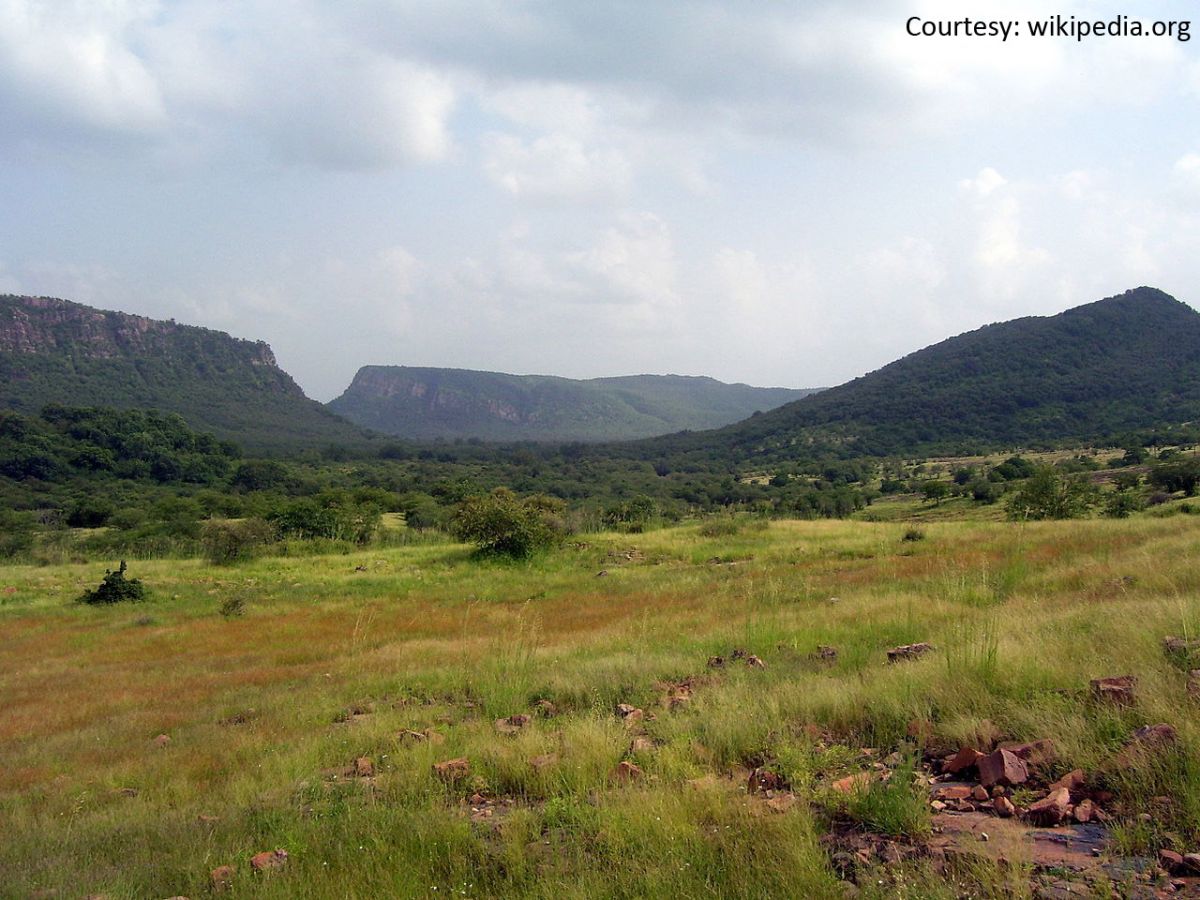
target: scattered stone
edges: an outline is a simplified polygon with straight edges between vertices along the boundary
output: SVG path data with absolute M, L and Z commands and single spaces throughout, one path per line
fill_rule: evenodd
M 1163 642 L 1165 651 L 1169 654 L 1173 654 L 1186 655 L 1200 650 L 1200 639 L 1193 639 L 1191 640 L 1175 636 L 1167 636 Z
M 751 655 L 746 658 L 746 665 L 751 668 L 763 669 L 767 668 L 766 664 L 762 659 L 755 655 Z
M 831 787 L 836 791 L 841 793 L 848 794 L 867 787 L 871 779 L 870 773 L 862 772 L 838 780 L 832 783 Z
M 972 747 L 962 747 L 956 755 L 943 765 L 942 772 L 949 774 L 961 774 L 978 764 L 979 760 L 985 755 Z
M 537 714 L 545 718 L 550 718 L 555 717 L 558 713 L 556 705 L 551 701 L 547 699 L 541 699 L 535 703 L 534 708 Z
M 167 747 L 171 742 L 170 736 L 166 734 L 160 734 L 153 739 L 153 743 L 156 747 L 163 748 Z
M 426 742 L 429 738 L 428 734 L 426 733 L 406 729 L 399 732 L 397 736 L 398 741 L 403 744 L 417 744 Z
M 1070 815 L 1070 792 L 1065 788 L 1058 788 L 1053 791 L 1045 798 L 1030 805 L 1026 814 L 1028 819 L 1036 824 L 1046 826 L 1058 825 Z
M 256 872 L 267 872 L 280 869 L 286 865 L 288 858 L 288 854 L 286 850 L 280 848 L 273 851 L 264 851 L 253 856 L 250 861 L 252 869 Z
M 940 812 L 946 809 L 948 805 L 944 802 L 939 800 L 933 800 L 930 804 L 931 808 L 938 812 Z
M 611 773 L 612 778 L 618 781 L 625 782 L 629 782 L 642 779 L 644 775 L 643 770 L 633 762 L 623 759 Z
M 989 790 L 981 785 L 977 785 L 970 791 L 970 798 L 978 802 L 987 802 L 990 798 Z
M 887 651 L 887 655 L 889 663 L 916 659 L 935 649 L 932 645 L 926 642 L 921 642 L 908 645 L 904 645 L 893 648 Z
M 963 785 L 956 785 L 937 788 L 934 794 L 934 798 L 941 801 L 952 801 L 965 800 L 972 797 L 973 791 L 971 787 Z
M 751 772 L 747 782 L 747 789 L 750 794 L 771 792 L 787 789 L 787 785 L 783 777 L 777 772 L 771 769 L 758 767 Z
M 1099 702 L 1106 702 L 1121 706 L 1133 706 L 1135 699 L 1134 693 L 1138 678 L 1132 675 L 1122 675 L 1091 680 L 1090 685 L 1093 695 Z
M 1067 788 L 1070 792 L 1076 792 L 1081 788 L 1085 781 L 1085 777 L 1082 769 L 1075 769 L 1053 782 L 1049 787 L 1050 791 L 1059 788 Z
M 1003 818 L 1010 818 L 1016 814 L 1016 809 L 1013 803 L 1007 797 L 1001 796 L 993 799 L 993 808 L 997 815 Z
M 518 733 L 530 723 L 531 717 L 526 714 L 517 714 L 495 720 L 494 726 L 496 730 L 502 734 L 512 735 Z
M 608 570 L 602 570 L 597 573 L 596 577 L 608 577 L 609 575 Z
M 1085 824 L 1091 821 L 1096 815 L 1097 811 L 1092 800 L 1085 799 L 1076 805 L 1073 811 L 1073 817 L 1075 821 L 1081 824 Z
M 470 775 L 470 768 L 469 761 L 465 758 L 457 758 L 433 764 L 432 768 L 435 775 L 444 782 L 453 783 Z
M 530 761 L 530 765 L 536 771 L 541 771 L 556 765 L 559 761 L 559 757 L 557 753 L 549 753 L 533 757 Z
M 231 889 L 233 880 L 235 875 L 235 868 L 231 865 L 222 865 L 211 870 L 210 875 L 210 884 L 214 890 L 219 891 L 227 890 Z
M 640 718 L 642 714 L 642 710 L 629 704 L 621 703 L 616 706 L 615 711 L 618 716 L 623 719 L 627 719 L 633 716 Z
M 686 708 L 690 703 L 690 695 L 680 693 L 671 695 L 667 699 L 667 704 L 668 710 L 675 711 Z
M 988 789 L 994 785 L 1012 786 L 1024 783 L 1028 778 L 1028 770 L 1024 760 L 1011 751 L 1004 749 L 999 749 L 990 754 L 980 758 L 977 763 L 981 784 Z
M 1166 849 L 1159 850 L 1158 858 L 1159 866 L 1170 874 L 1180 874 L 1184 869 L 1184 857 L 1177 852 Z
M 1000 742 L 996 748 L 1008 750 L 1020 758 L 1030 767 L 1038 768 L 1053 762 L 1057 756 L 1056 747 L 1051 739 L 1040 739 L 1028 742 Z
M 817 659 L 822 661 L 831 662 L 835 661 L 838 657 L 838 652 L 836 648 L 829 646 L 819 645 L 813 655 Z
M 749 654 L 744 648 L 736 648 L 730 652 L 730 659 L 735 661 L 737 660 L 746 658 Z
M 722 656 L 716 655 L 718 656 L 712 656 L 708 658 L 707 665 L 710 668 L 720 668 L 724 666 L 726 661 Z
M 372 778 L 375 774 L 375 769 L 372 760 L 367 757 L 359 757 L 354 760 L 352 767 L 352 773 L 353 777 L 362 778 Z

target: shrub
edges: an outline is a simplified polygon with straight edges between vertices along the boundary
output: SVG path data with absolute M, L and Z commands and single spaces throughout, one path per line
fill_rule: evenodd
M 251 558 L 264 546 L 275 539 L 275 529 L 267 522 L 257 517 L 243 520 L 210 520 L 204 523 L 201 533 L 201 540 L 207 560 L 214 564 L 228 564 Z
M 1098 501 L 1098 490 L 1085 478 L 1061 475 L 1049 467 L 1040 467 L 1010 498 L 1008 504 L 1008 516 L 1013 519 L 1067 519 L 1082 516 Z
M 123 602 L 141 602 L 147 599 L 148 591 L 139 579 L 128 579 L 124 576 L 128 566 L 125 561 L 121 560 L 118 571 L 107 570 L 102 582 L 96 589 L 87 591 L 78 598 L 78 602 L 96 605 Z
M 501 554 L 517 558 L 525 558 L 540 550 L 546 549 L 560 542 L 565 530 L 562 518 L 564 504 L 559 500 L 541 495 L 520 498 L 508 488 L 497 488 L 490 493 L 467 497 L 459 505 L 451 522 L 451 531 L 458 539 L 475 544 L 481 552 Z
M 909 527 L 903 535 L 902 540 L 906 542 L 916 542 L 924 540 L 926 536 L 924 531 L 922 529 L 915 527 Z
M 246 603 L 245 598 L 239 595 L 231 595 L 222 601 L 219 608 L 219 612 L 223 619 L 229 620 L 243 616 L 246 610 Z
M 742 529 L 742 523 L 732 515 L 711 517 L 702 523 L 698 530 L 699 535 L 710 538 L 734 536 L 740 533 Z

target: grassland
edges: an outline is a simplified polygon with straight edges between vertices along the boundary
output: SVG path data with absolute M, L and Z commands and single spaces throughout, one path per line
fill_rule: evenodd
M 1114 792 L 1113 854 L 1200 845 L 1200 729 L 1185 689 L 1186 665 L 1163 654 L 1163 636 L 1200 634 L 1200 520 L 1178 516 L 1057 523 L 925 522 L 919 540 L 904 540 L 909 524 L 886 522 L 744 523 L 736 533 L 708 538 L 694 525 L 636 535 L 598 535 L 525 564 L 479 561 L 458 544 L 429 543 L 350 555 L 263 559 L 229 568 L 191 560 L 139 562 L 130 570 L 154 592 L 150 603 L 98 609 L 71 602 L 103 573 L 99 566 L 0 567 L 0 896 L 207 897 L 213 867 L 234 864 L 233 897 L 519 897 L 839 897 L 846 889 L 819 838 L 841 821 L 919 838 L 929 827 L 926 801 L 914 791 L 846 798 L 828 786 L 890 752 L 1050 737 L 1058 747 L 1057 771 L 1081 767 Z M 973 862 L 948 879 L 919 859 L 858 880 L 861 896 L 1024 896 L 1031 890 L 1028 868 L 1013 858 L 1006 867 Z M 1131 770 L 1112 761 L 1134 728 L 1159 721 L 1178 728 L 1179 748 Z M 745 792 L 746 767 L 765 763 L 790 781 L 797 803 L 778 813 Z M 1135 673 L 1139 700 L 1130 708 L 1096 706 L 1087 697 L 1090 678 Z M 493 720 L 533 710 L 545 698 L 558 709 L 510 736 L 498 733 Z M 928 640 L 938 649 L 915 663 L 886 664 L 888 647 Z M 290 854 L 285 868 L 265 876 L 250 873 L 250 855 L 279 847 Z M 632 729 L 613 712 L 619 702 L 645 709 L 643 746 L 631 752 Z M 452 785 L 434 776 L 432 764 L 462 756 L 472 774 Z M 735 648 L 760 656 L 767 668 L 705 665 Z M 373 761 L 371 779 L 334 775 L 361 756 Z M 671 710 L 663 699 L 690 677 L 692 697 Z M 644 776 L 624 782 L 613 769 L 628 758 Z M 838 649 L 832 663 L 812 658 L 819 644 Z M 407 743 L 399 733 L 428 730 L 436 739 Z M 231 598 L 244 601 L 244 615 L 221 616 Z

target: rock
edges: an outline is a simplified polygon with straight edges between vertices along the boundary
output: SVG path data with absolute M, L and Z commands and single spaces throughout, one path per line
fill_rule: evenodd
M 990 794 L 987 788 L 977 784 L 970 792 L 970 798 L 978 802 L 984 802 L 990 799 Z
M 778 772 L 767 768 L 757 767 L 751 773 L 747 782 L 747 791 L 751 794 L 782 790 L 787 787 L 785 780 Z
M 829 646 L 819 645 L 814 653 L 814 657 L 819 660 L 829 662 L 835 661 L 838 657 L 838 652 L 836 648 Z
M 630 754 L 644 753 L 653 751 L 656 745 L 652 739 L 642 735 L 633 737 L 629 749 Z
M 1161 849 L 1158 854 L 1158 860 L 1160 867 L 1170 874 L 1181 874 L 1184 870 L 1184 857 L 1177 852 L 1166 849 Z
M 555 752 L 533 757 L 530 761 L 530 765 L 536 771 L 541 771 L 556 765 L 559 761 L 559 756 Z
M 1057 788 L 1046 797 L 1030 805 L 1026 813 L 1027 818 L 1035 824 L 1047 826 L 1060 824 L 1069 815 L 1070 807 L 1070 792 L 1065 788 Z
M 926 642 L 921 642 L 908 645 L 904 645 L 893 648 L 887 651 L 888 662 L 892 663 L 907 660 L 916 659 L 936 648 L 932 645 Z
M 465 758 L 457 758 L 433 764 L 432 768 L 435 775 L 444 782 L 451 783 L 466 777 L 470 774 L 470 768 L 469 761 Z
M 1200 853 L 1190 853 L 1183 856 L 1183 862 L 1189 874 L 1200 874 Z
M 556 705 L 551 701 L 547 699 L 540 699 L 535 703 L 534 708 L 537 714 L 545 718 L 551 718 L 558 715 L 558 711 Z
M 170 745 L 172 739 L 166 734 L 160 734 L 153 739 L 153 745 L 159 748 L 164 748 Z
M 1167 636 L 1163 642 L 1165 652 L 1169 654 L 1187 655 L 1193 652 L 1200 651 L 1200 640 L 1189 640 L 1184 638 L 1173 636 Z
M 205 814 L 199 814 L 196 820 L 198 824 L 205 825 L 214 825 L 219 821 L 219 817 Z
M 370 778 L 374 777 L 375 771 L 373 763 L 371 759 L 367 757 L 359 757 L 354 760 L 352 768 L 352 773 L 353 777 L 362 778 Z
M 940 812 L 946 809 L 948 805 L 944 802 L 939 800 L 933 800 L 930 804 L 931 808 L 938 812 Z
M 963 800 L 971 798 L 974 790 L 968 786 L 957 785 L 938 788 L 934 794 L 934 798 L 941 801 L 952 801 Z
M 1054 761 L 1057 756 L 1056 747 L 1051 739 L 1039 739 L 1034 741 L 1024 742 L 1000 742 L 996 748 L 1008 750 L 1020 758 L 1030 767 L 1042 767 Z
M 1090 799 L 1085 799 L 1076 805 L 1072 814 L 1074 819 L 1077 823 L 1084 824 L 1088 823 L 1095 817 L 1096 811 L 1094 804 Z
M 644 776 L 643 770 L 633 762 L 626 760 L 622 760 L 617 766 L 610 775 L 615 780 L 623 782 L 630 782 L 642 779 Z
M 618 716 L 623 719 L 627 719 L 633 716 L 640 718 L 642 714 L 642 710 L 629 704 L 621 703 L 616 706 L 615 711 Z
M 707 666 L 710 668 L 720 668 L 724 666 L 726 661 L 723 656 L 716 656 L 708 657 Z
M 737 660 L 746 658 L 750 654 L 744 648 L 735 648 L 730 655 L 730 660 Z
M 1142 727 L 1136 730 L 1116 759 L 1116 766 L 1127 767 L 1137 764 L 1146 755 L 1158 752 L 1176 743 L 1177 739 L 1177 730 L 1166 722 Z
M 210 883 L 213 890 L 218 891 L 222 891 L 231 889 L 235 874 L 235 868 L 231 865 L 222 865 L 211 870 L 210 875 Z
M 995 785 L 1012 786 L 1024 783 L 1028 778 L 1028 770 L 1024 761 L 1012 751 L 999 749 L 979 759 L 977 765 L 979 770 L 980 782 L 983 786 L 989 788 Z
M 1072 792 L 1078 792 L 1085 782 L 1085 777 L 1082 769 L 1075 769 L 1060 778 L 1049 786 L 1050 791 L 1061 787 L 1065 787 Z
M 746 665 L 751 668 L 763 669 L 768 668 L 762 659 L 755 655 L 751 655 L 746 658 Z
M 686 709 L 690 702 L 690 696 L 683 694 L 677 694 L 667 697 L 667 706 L 669 711 L 676 711 Z
M 943 765 L 942 772 L 949 774 L 960 774 L 977 765 L 984 754 L 979 751 L 969 747 L 962 747 L 955 756 Z
M 511 735 L 516 734 L 529 724 L 531 720 L 530 716 L 526 714 L 517 714 L 495 720 L 494 726 L 497 731 L 502 734 Z
M 282 848 L 271 851 L 264 851 L 253 856 L 250 861 L 250 865 L 255 872 L 267 872 L 281 869 L 286 865 L 288 858 L 288 852 Z
M 871 778 L 870 773 L 862 772 L 838 780 L 832 783 L 832 789 L 841 793 L 847 794 L 864 789 L 869 786 Z
M 427 742 L 428 738 L 427 733 L 420 732 L 412 730 L 403 730 L 398 733 L 397 738 L 400 743 L 405 744 L 410 743 L 414 744 Z
M 1189 671 L 1186 687 L 1188 695 L 1194 699 L 1200 699 L 1200 669 L 1193 669 Z
M 1009 818 L 1016 814 L 1016 809 L 1013 803 L 1007 797 L 1001 796 L 993 799 L 993 808 L 998 816 L 1004 818 Z
M 1124 675 L 1095 679 L 1090 682 L 1092 694 L 1098 701 L 1110 703 L 1121 706 L 1133 706 L 1135 699 L 1134 693 L 1137 682 L 1136 676 Z

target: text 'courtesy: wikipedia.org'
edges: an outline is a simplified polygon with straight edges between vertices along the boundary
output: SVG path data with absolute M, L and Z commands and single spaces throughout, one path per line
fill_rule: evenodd
M 1055 15 L 1047 18 L 1022 20 L 990 20 L 965 17 L 956 19 L 927 19 L 917 16 L 910 16 L 905 23 L 906 32 L 914 37 L 987 38 L 998 39 L 1003 42 L 1024 37 L 1069 39 L 1080 42 L 1086 39 L 1110 37 L 1133 38 L 1137 37 L 1170 38 L 1183 42 L 1190 41 L 1190 20 L 1147 21 L 1122 15 L 1109 19 L 1089 19 L 1072 16 Z

